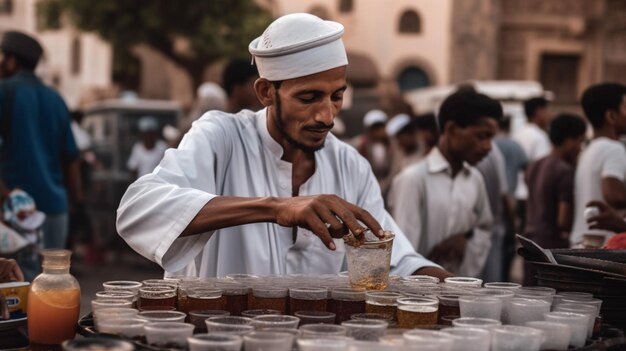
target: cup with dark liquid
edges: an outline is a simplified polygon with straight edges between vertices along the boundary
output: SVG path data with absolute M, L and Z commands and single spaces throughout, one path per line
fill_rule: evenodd
M 351 234 L 345 235 L 344 240 L 346 249 L 349 277 L 350 284 L 354 288 L 364 288 L 368 290 L 383 290 L 388 286 L 391 255 L 394 238 L 394 234 L 386 230 L 383 238 L 379 238 L 373 235 L 370 231 L 366 231 L 360 239 Z
M 437 324 L 438 310 L 438 305 L 439 303 L 437 299 L 424 297 L 409 297 L 405 298 L 399 298 L 397 301 L 397 310 L 398 324 L 400 328 L 406 328 L 410 329 L 422 326 L 433 325 Z
M 262 309 L 273 310 L 277 310 L 281 314 L 287 314 L 288 298 L 288 289 L 283 287 L 271 286 L 257 286 L 252 288 L 252 294 L 251 294 L 248 307 L 252 310 Z
M 325 288 L 303 287 L 301 288 L 293 288 L 289 289 L 289 296 L 290 310 L 292 314 L 298 311 L 317 311 L 324 312 L 327 310 L 328 298 L 328 290 Z
M 354 314 L 365 313 L 365 296 L 366 290 L 363 288 L 335 288 L 331 290 L 331 298 L 328 302 L 328 311 L 335 313 L 336 317 L 336 323 L 340 323 L 347 320 Z
M 142 308 L 146 306 L 163 306 L 176 307 L 176 303 L 177 297 L 176 288 L 169 286 L 145 286 L 139 289 L 139 294 L 138 307 Z
M 392 316 L 392 320 L 397 320 L 397 299 L 404 297 L 404 295 L 396 292 L 378 291 L 367 291 L 366 294 L 366 303 L 365 308 L 367 313 L 372 313 L 383 314 Z
M 201 288 L 192 288 L 187 291 L 187 306 L 189 310 L 226 310 L 226 298 L 222 294 L 222 289 L 199 287 Z

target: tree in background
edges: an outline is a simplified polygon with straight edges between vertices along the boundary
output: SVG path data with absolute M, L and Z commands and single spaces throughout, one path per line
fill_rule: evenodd
M 50 28 L 59 28 L 62 20 L 67 19 L 79 29 L 90 32 L 94 32 L 113 45 L 114 53 L 114 78 L 123 78 L 124 73 L 138 74 L 136 59 L 133 60 L 131 48 L 138 44 L 144 44 L 159 52 L 186 71 L 193 83 L 193 92 L 203 82 L 205 68 L 221 59 L 246 55 L 249 42 L 260 34 L 271 21 L 271 15 L 252 0 L 187 0 L 183 1 L 167 0 L 115 0 L 95 1 L 73 0 L 42 0 L 39 4 L 38 13 L 43 24 Z

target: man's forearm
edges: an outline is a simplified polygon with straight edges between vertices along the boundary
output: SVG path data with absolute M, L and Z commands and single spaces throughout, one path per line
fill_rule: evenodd
M 81 160 L 77 159 L 69 163 L 67 173 L 68 179 L 67 183 L 69 195 L 70 200 L 75 204 L 83 202 L 82 182 L 80 172 L 80 161 Z
M 243 197 L 238 197 L 218 196 L 209 201 L 189 224 L 180 236 L 187 236 L 239 225 L 262 222 L 275 222 L 275 204 L 279 201 L 275 198 L 269 197 L 257 197 L 253 198 Z

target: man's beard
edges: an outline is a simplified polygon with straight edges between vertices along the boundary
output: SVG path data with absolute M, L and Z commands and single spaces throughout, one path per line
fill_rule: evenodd
M 275 112 L 274 120 L 277 127 L 279 131 L 288 142 L 291 145 L 307 153 L 313 153 L 321 149 L 325 146 L 325 142 L 318 146 L 312 147 L 299 142 L 293 137 L 289 134 L 286 128 L 285 124 L 283 120 L 280 97 L 279 98 L 278 92 L 275 92 Z

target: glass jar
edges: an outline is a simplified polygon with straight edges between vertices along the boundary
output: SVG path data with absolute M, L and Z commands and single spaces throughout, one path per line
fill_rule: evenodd
M 43 272 L 33 280 L 29 293 L 27 310 L 29 339 L 31 343 L 36 344 L 57 345 L 66 340 L 74 338 L 76 325 L 78 320 L 80 308 L 80 288 L 78 282 L 69 272 L 71 251 L 54 249 L 46 249 L 41 252 L 43 259 L 42 264 Z

